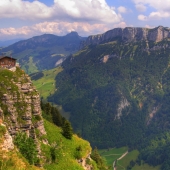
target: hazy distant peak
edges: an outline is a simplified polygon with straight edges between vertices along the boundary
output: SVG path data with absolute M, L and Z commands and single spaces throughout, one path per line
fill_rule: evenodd
M 65 36 L 75 36 L 73 37 L 78 36 L 79 36 L 77 32 L 73 31 L 69 33 Z

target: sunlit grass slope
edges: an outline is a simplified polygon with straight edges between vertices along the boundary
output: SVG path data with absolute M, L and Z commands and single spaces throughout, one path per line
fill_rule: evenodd
M 45 99 L 50 95 L 54 93 L 55 91 L 55 78 L 58 73 L 62 71 L 62 68 L 60 67 L 55 68 L 50 70 L 43 71 L 44 76 L 39 79 L 35 81 L 36 80 L 33 80 L 33 84 L 35 85 L 37 90 L 39 91 L 41 96 Z
M 29 62 L 23 65 L 22 64 L 22 69 L 23 69 L 29 74 L 36 72 L 38 72 L 38 68 L 37 68 L 35 63 L 33 62 L 33 58 L 31 55 L 29 58 Z
M 83 170 L 83 168 L 77 161 L 75 157 L 76 152 L 76 148 L 80 147 L 82 148 L 81 153 L 80 152 L 82 158 L 86 158 L 91 151 L 90 143 L 80 138 L 75 135 L 72 136 L 74 137 L 70 140 L 65 138 L 61 133 L 62 132 L 61 128 L 58 127 L 53 124 L 52 124 L 45 120 L 44 123 L 47 134 L 46 138 L 48 139 L 50 145 L 55 145 L 57 149 L 56 150 L 56 161 L 53 163 L 49 164 L 45 164 L 44 168 L 48 170 L 52 170 L 56 169 L 61 170 L 67 169 L 68 170 Z M 46 145 L 42 143 L 41 145 L 43 152 L 43 153 L 47 154 L 44 156 L 50 155 L 50 149 L 49 145 Z

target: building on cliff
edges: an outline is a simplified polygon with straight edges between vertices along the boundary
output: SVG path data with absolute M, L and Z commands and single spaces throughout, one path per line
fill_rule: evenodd
M 19 67 L 19 63 L 16 63 L 16 61 L 17 59 L 11 57 L 6 55 L 2 55 L 4 56 L 0 56 L 0 67 L 2 68 L 6 68 L 12 71 L 15 71 L 16 70 L 16 66 Z
M 0 56 L 0 67 L 7 68 L 15 67 L 16 65 L 16 59 L 8 56 Z

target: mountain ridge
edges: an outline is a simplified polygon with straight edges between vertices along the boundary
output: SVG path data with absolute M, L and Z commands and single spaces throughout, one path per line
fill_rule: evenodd
M 16 58 L 22 67 L 28 74 L 40 71 L 47 69 L 51 69 L 56 67 L 56 66 L 61 64 L 66 58 L 69 55 L 74 53 L 79 50 L 80 46 L 80 42 L 86 38 L 84 37 L 79 36 L 77 32 L 72 32 L 64 36 L 59 36 L 51 34 L 45 34 L 38 36 L 33 37 L 29 39 L 20 41 L 9 46 L 5 48 L 2 48 L 1 51 L 10 55 L 12 54 L 13 57 Z
M 91 45 L 95 45 L 106 42 L 120 39 L 119 40 L 124 42 L 141 41 L 152 41 L 159 42 L 166 38 L 170 38 L 170 28 L 165 27 L 161 26 L 157 26 L 159 27 L 151 28 L 133 27 L 119 28 L 115 28 L 106 32 L 102 34 L 95 35 L 89 36 L 86 40 L 81 43 L 81 48 L 83 48 L 86 46 Z

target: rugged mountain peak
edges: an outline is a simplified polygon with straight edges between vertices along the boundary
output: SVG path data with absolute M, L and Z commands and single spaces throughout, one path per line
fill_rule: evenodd
M 116 28 L 108 31 L 102 34 L 94 35 L 90 36 L 81 44 L 81 48 L 91 44 L 93 45 L 111 41 L 116 40 L 118 40 L 126 42 L 130 42 L 135 41 L 133 42 L 140 41 L 153 41 L 157 42 L 161 41 L 166 38 L 170 38 L 170 29 L 162 26 L 158 26 L 158 27 L 150 29 L 148 28 L 131 27 L 121 28 Z
M 79 37 L 78 33 L 74 31 L 73 31 L 69 33 L 65 36 L 70 37 Z

